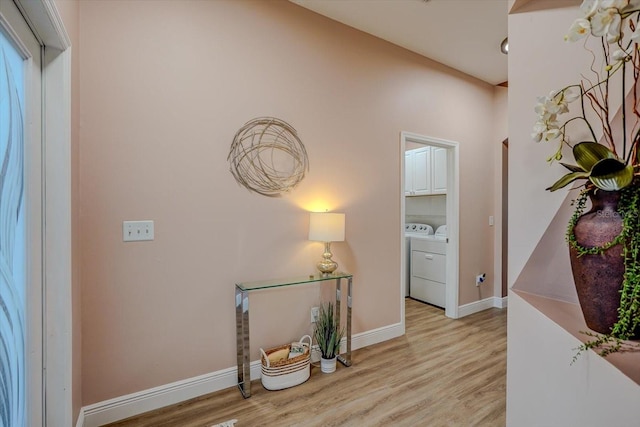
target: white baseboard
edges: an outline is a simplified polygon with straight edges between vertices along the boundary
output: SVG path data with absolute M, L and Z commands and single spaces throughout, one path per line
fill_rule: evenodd
M 232 387 L 237 387 L 237 367 L 226 368 L 226 369 L 149 389 L 86 406 L 81 408 L 76 427 L 95 427 L 114 422 L 213 392 Z M 399 323 L 357 334 L 352 337 L 352 350 L 354 350 L 385 341 L 402 335 L 402 327 Z M 250 375 L 252 380 L 259 379 L 261 375 L 261 364 L 259 360 L 251 362 Z M 343 351 L 346 351 L 346 343 L 343 343 Z
M 76 422 L 76 427 L 80 427 L 84 426 L 85 421 L 84 414 L 84 408 L 81 408 Z
M 507 308 L 507 297 L 499 298 L 501 297 L 491 297 L 482 300 L 460 306 L 458 310 L 458 316 L 459 318 L 467 316 L 490 308 Z
M 362 348 L 398 337 L 403 335 L 404 331 L 402 327 L 402 323 L 397 323 L 357 334 L 352 337 L 352 350 Z
M 494 298 L 494 307 L 502 309 L 508 307 L 508 296 L 507 298 L 506 296 L 501 298 L 495 297 Z
M 160 386 L 86 406 L 82 408 L 84 423 L 76 427 L 97 427 L 166 406 L 226 388 L 236 386 L 237 378 L 237 368 L 234 367 L 172 383 Z M 251 362 L 251 378 L 260 376 L 260 362 Z

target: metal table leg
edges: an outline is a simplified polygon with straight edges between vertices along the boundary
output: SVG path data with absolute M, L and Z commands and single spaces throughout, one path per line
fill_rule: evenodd
M 250 359 L 249 330 L 249 306 L 248 293 L 241 291 L 237 286 L 235 290 L 236 308 L 236 330 L 237 352 L 237 385 L 244 398 L 251 397 Z
M 352 362 L 351 358 L 352 334 L 352 277 L 348 277 L 348 281 L 347 310 L 347 350 L 344 362 L 345 366 L 351 366 Z
M 351 366 L 352 363 L 351 358 L 351 336 L 352 332 L 351 327 L 352 311 L 352 278 L 348 278 L 347 312 L 346 341 L 347 351 L 342 355 L 338 355 L 338 360 L 345 366 Z M 341 322 L 340 314 L 341 298 L 341 280 L 339 277 L 336 282 L 336 315 Z
M 334 311 L 335 309 L 335 315 L 339 322 L 341 322 L 340 309 L 341 311 L 341 279 L 337 277 L 336 282 L 336 293 L 335 306 Z

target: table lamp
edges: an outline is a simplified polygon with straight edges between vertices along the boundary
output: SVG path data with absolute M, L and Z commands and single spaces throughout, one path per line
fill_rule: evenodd
M 339 265 L 331 259 L 332 255 L 330 248 L 331 242 L 344 241 L 345 233 L 345 213 L 314 212 L 310 212 L 309 235 L 308 239 L 312 241 L 319 241 L 325 244 L 323 256 L 323 260 L 317 263 L 318 270 L 325 276 L 334 272 Z

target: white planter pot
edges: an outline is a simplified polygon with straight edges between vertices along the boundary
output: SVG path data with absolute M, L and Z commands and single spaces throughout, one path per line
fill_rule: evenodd
M 335 358 L 329 359 L 321 358 L 321 371 L 324 373 L 331 373 L 335 372 L 336 368 L 336 363 L 337 357 L 333 357 Z

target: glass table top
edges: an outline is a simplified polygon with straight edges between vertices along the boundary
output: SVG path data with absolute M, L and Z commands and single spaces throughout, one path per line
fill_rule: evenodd
M 347 278 L 352 278 L 351 274 L 344 272 L 337 272 L 327 275 L 323 275 L 319 273 L 312 275 L 294 277 L 288 278 L 274 279 L 240 283 L 236 283 L 236 287 L 245 292 L 263 289 L 288 286 L 302 284 Z

